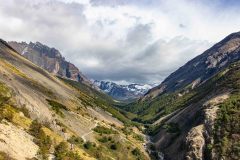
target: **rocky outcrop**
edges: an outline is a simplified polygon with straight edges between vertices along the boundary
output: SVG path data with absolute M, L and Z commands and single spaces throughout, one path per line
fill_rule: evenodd
M 28 158 L 29 159 L 36 157 L 38 151 L 38 147 L 33 141 L 33 137 L 26 132 L 21 128 L 19 128 L 10 123 L 6 122 L 4 123 L 0 123 L 0 145 L 1 151 L 5 152 L 6 153 L 12 157 L 19 160 L 24 160 Z
M 157 96 L 162 93 L 173 92 L 180 89 L 190 89 L 194 88 L 207 80 L 217 73 L 221 70 L 225 68 L 230 64 L 236 61 L 240 60 L 240 31 L 229 35 L 221 41 L 200 55 L 191 60 L 174 72 L 169 76 L 158 86 L 150 90 L 143 98 L 143 100 L 146 99 L 153 98 Z M 190 87 L 189 84 L 193 84 Z
M 191 129 L 188 134 L 186 138 L 186 145 L 188 146 L 186 155 L 186 159 L 189 160 L 202 160 L 203 158 L 203 154 L 205 147 L 205 141 L 203 133 L 204 131 L 204 125 L 200 125 Z
M 30 42 L 29 44 L 25 42 L 17 43 L 19 42 L 8 42 L 10 46 L 16 50 L 18 52 L 31 61 L 35 64 L 45 69 L 51 73 L 55 74 L 59 76 L 82 82 L 89 85 L 92 83 L 87 79 L 87 77 L 83 75 L 75 65 L 71 63 L 66 61 L 65 59 L 57 49 L 48 47 L 49 46 L 44 45 L 39 42 L 34 43 Z

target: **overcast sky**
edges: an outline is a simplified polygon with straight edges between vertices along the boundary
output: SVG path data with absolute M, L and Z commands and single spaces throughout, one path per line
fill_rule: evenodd
M 109 80 L 124 83 L 150 83 L 161 82 L 165 77 L 192 58 L 200 54 L 214 44 L 229 34 L 240 30 L 240 4 L 238 0 L 0 0 L 0 38 L 9 41 L 13 40 L 18 41 L 34 42 L 38 41 L 59 50 L 67 60 L 73 63 L 86 75 L 90 78 L 101 80 Z

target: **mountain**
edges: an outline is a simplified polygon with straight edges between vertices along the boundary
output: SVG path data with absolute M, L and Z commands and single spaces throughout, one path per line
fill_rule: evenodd
M 125 117 L 109 103 L 109 99 L 105 98 L 102 93 L 83 83 L 64 78 L 59 78 L 50 73 L 46 70 L 36 65 L 27 59 L 10 46 L 7 42 L 0 40 L 0 159 L 22 160 L 31 159 L 48 159 L 48 157 L 54 159 L 83 160 L 92 160 L 97 159 L 101 160 L 110 159 L 131 160 L 142 159 L 146 160 L 150 159 L 143 146 L 143 138 L 141 132 Z M 51 56 L 57 56 L 54 51 Z
M 135 84 L 123 85 L 119 85 L 113 82 L 105 81 L 98 81 L 96 80 L 92 83 L 95 85 L 100 88 L 103 92 L 107 93 L 107 94 L 117 100 L 131 100 L 136 99 L 144 95 L 147 91 L 153 87 L 153 85 L 143 84 Z
M 45 69 L 51 73 L 55 74 L 59 76 L 82 82 L 88 85 L 91 85 L 91 83 L 85 75 L 83 75 L 75 65 L 71 63 L 66 61 L 65 59 L 57 49 L 48 47 L 49 46 L 44 45 L 39 42 L 34 43 L 30 42 L 31 43 L 22 42 L 20 43 L 12 41 L 7 43 L 19 53 L 28 59 L 35 64 Z
M 133 113 L 132 120 L 139 122 L 144 123 L 146 128 L 146 132 L 149 136 L 150 141 L 148 145 L 151 153 L 159 159 L 173 160 L 210 159 L 239 159 L 240 125 L 240 118 L 239 116 L 240 104 L 240 32 L 231 34 L 202 54 L 191 60 L 170 75 L 158 86 L 150 90 L 144 97 L 136 101 L 120 108 Z
M 230 64 L 240 59 L 240 55 L 238 54 L 240 49 L 239 44 L 240 46 L 240 31 L 229 35 L 221 41 L 200 55 L 191 60 L 174 72 L 169 76 L 158 86 L 152 89 L 145 95 L 143 99 L 152 98 L 157 96 L 162 93 L 168 93 L 185 88 L 186 90 L 194 88 L 203 83 L 217 73 L 228 66 Z

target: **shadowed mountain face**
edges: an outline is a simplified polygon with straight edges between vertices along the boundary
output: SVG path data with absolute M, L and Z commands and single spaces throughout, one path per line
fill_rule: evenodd
M 240 32 L 235 33 L 231 34 L 218 43 L 214 45 L 214 46 L 207 50 L 202 54 L 196 57 L 174 72 L 169 76 L 158 86 L 152 89 L 147 93 L 143 99 L 151 98 L 155 97 L 164 92 L 166 93 L 173 92 L 179 89 L 184 89 L 182 88 L 188 87 L 193 88 L 202 83 L 227 66 L 231 63 L 236 61 L 240 59 Z
M 91 83 L 87 78 L 87 77 L 83 75 L 75 65 L 71 63 L 66 61 L 65 59 L 57 49 L 48 47 L 49 46 L 44 45 L 39 42 L 34 43 L 30 42 L 29 44 L 24 42 L 19 43 L 17 42 L 9 42 L 9 45 L 12 47 L 18 52 L 35 64 L 45 69 L 51 73 L 53 73 L 59 76 L 82 82 L 87 84 L 91 84 Z

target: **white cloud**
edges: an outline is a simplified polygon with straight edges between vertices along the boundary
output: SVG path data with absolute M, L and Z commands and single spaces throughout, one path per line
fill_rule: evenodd
M 224 0 L 210 2 L 206 0 L 200 1 L 176 0 L 113 0 L 22 0 L 0 0 L 0 37 L 6 40 L 29 41 L 39 41 L 48 45 L 53 46 L 62 52 L 66 59 L 74 63 L 86 74 L 91 78 L 100 79 L 129 82 L 154 82 L 163 80 L 166 76 L 195 56 L 199 54 L 212 45 L 212 43 L 220 40 L 232 32 L 238 31 L 240 26 L 239 7 L 237 3 L 230 5 Z

